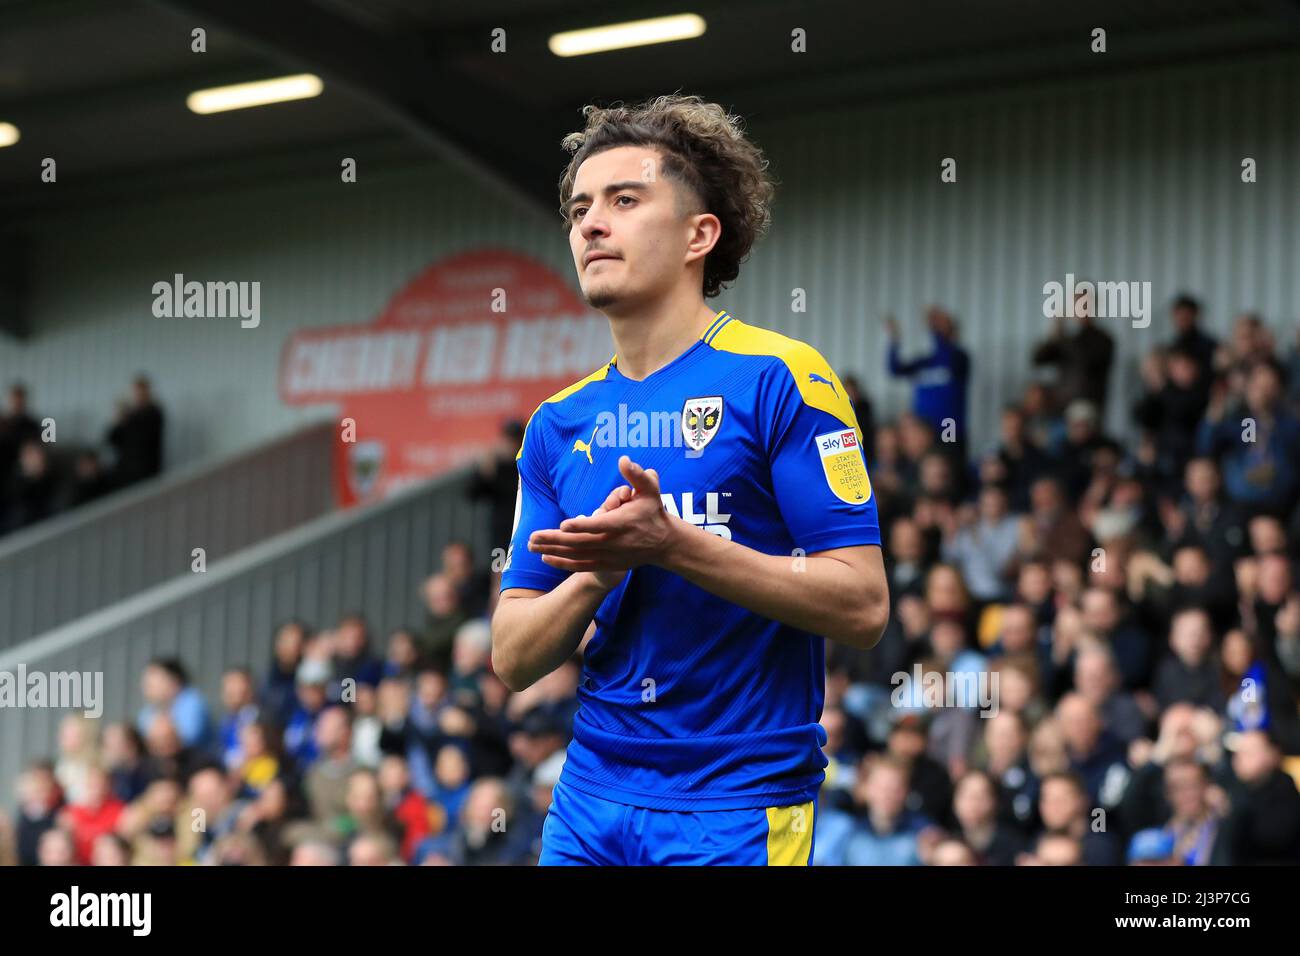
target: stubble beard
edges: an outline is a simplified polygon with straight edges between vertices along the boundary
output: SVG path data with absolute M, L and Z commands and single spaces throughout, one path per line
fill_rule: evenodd
M 591 308 L 601 311 L 617 303 L 620 298 L 608 285 L 600 284 L 589 292 L 583 293 L 587 303 Z

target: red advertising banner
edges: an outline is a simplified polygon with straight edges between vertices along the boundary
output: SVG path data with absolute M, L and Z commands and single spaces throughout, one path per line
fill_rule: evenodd
M 294 335 L 283 350 L 279 374 L 281 400 L 294 405 L 337 401 L 341 407 L 336 469 L 340 500 L 345 505 L 380 499 L 398 488 L 466 464 L 493 444 L 505 419 L 525 420 L 542 400 L 598 368 L 614 354 L 607 321 L 587 305 L 556 272 L 533 259 L 508 250 L 484 249 L 451 256 L 426 268 L 397 293 L 370 325 L 306 329 Z M 346 441 L 344 420 L 355 421 L 355 441 Z

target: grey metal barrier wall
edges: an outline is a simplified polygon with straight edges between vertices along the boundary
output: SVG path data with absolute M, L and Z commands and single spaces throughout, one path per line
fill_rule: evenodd
M 207 572 L 186 574 L 8 650 L 0 650 L 0 676 L 71 673 L 102 674 L 102 715 L 97 724 L 134 719 L 141 704 L 139 681 L 143 666 L 156 655 L 176 656 L 184 663 L 216 717 L 221 671 L 233 665 L 249 666 L 260 681 L 268 671 L 275 625 L 297 616 L 314 625 L 333 624 L 341 614 L 354 609 L 365 614 L 377 638 L 400 626 L 421 627 L 425 620 L 419 585 L 438 566 L 442 546 L 454 537 L 468 541 L 485 560 L 488 531 L 487 506 L 466 500 L 467 471 L 407 489 L 383 503 L 329 514 L 208 566 Z M 58 723 L 76 708 L 0 706 L 0 806 L 13 806 L 15 777 L 29 760 L 56 757 Z
M 333 509 L 332 450 L 336 425 L 323 421 L 224 460 L 166 474 L 20 532 L 0 538 L 0 651 L 176 576 L 190 573 L 193 548 L 202 547 L 209 563 Z

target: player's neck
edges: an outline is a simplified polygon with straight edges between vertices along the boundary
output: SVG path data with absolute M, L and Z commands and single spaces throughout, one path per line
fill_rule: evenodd
M 640 381 L 664 367 L 691 347 L 715 319 L 717 312 L 697 296 L 693 302 L 684 303 L 668 298 L 636 314 L 609 316 L 616 352 L 617 368 L 624 377 Z

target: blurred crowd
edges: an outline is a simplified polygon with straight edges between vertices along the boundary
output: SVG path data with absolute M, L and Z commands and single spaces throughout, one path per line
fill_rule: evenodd
M 876 428 L 868 401 L 853 382 L 862 425 L 872 429 L 870 475 L 878 501 L 894 615 L 880 645 L 868 653 L 830 644 L 825 712 L 830 764 L 816 823 L 816 864 L 1163 864 L 1180 865 L 1300 863 L 1300 714 L 1296 711 L 1300 679 L 1300 340 L 1280 350 L 1258 315 L 1239 315 L 1222 343 L 1203 331 L 1200 303 L 1186 294 L 1172 302 L 1165 333 L 1097 319 L 1087 295 L 1031 351 L 1031 381 L 1020 400 L 1003 408 L 997 444 L 972 456 L 965 439 L 965 394 L 972 363 L 958 342 L 956 319 L 940 307 L 928 311 L 929 351 L 905 361 L 892 322 L 888 372 L 914 382 L 913 408 L 896 421 Z M 1142 359 L 1141 392 L 1109 408 L 1115 334 L 1150 335 L 1154 346 Z M 1122 444 L 1102 426 L 1115 411 L 1131 414 L 1133 438 Z
M 272 658 L 262 669 L 233 668 L 222 674 L 219 702 L 207 701 L 179 660 L 154 659 L 141 674 L 142 708 L 131 722 L 101 722 L 70 714 L 60 726 L 56 759 L 33 763 L 21 774 L 16 814 L 0 824 L 0 863 L 57 864 L 245 865 L 520 864 L 536 862 L 543 819 L 576 711 L 578 663 L 571 662 L 523 693 L 513 694 L 490 672 L 489 579 L 474 569 L 468 545 L 456 540 L 443 548 L 442 567 L 421 587 L 428 614 L 423 626 L 399 629 L 386 636 L 382 656 L 371 651 L 375 640 L 361 614 L 346 614 L 331 627 L 316 630 L 292 620 L 276 629 Z
M 824 723 L 829 764 L 815 819 L 815 865 L 1300 864 L 1300 585 L 1300 342 L 1280 348 L 1258 316 L 1239 316 L 1222 342 L 1203 331 L 1199 303 L 1181 295 L 1164 321 L 1140 333 L 1159 343 L 1143 358 L 1140 392 L 1110 408 L 1115 326 L 1103 327 L 1084 300 L 1026 355 L 1030 382 L 1021 399 L 1002 410 L 998 441 L 975 451 L 966 434 L 967 387 L 977 370 L 959 342 L 956 318 L 936 306 L 928 312 L 929 351 L 907 358 L 891 321 L 887 371 L 914 383 L 913 407 L 893 421 L 879 421 L 855 377 L 845 377 L 870 454 L 894 613 L 880 645 L 867 653 L 829 643 Z M 219 702 L 206 701 L 178 660 L 154 660 L 140 677 L 144 708 L 128 723 L 64 719 L 56 757 L 25 768 L 13 817 L 0 822 L 0 863 L 320 864 L 532 864 L 578 703 L 582 653 L 523 693 L 512 693 L 491 673 L 489 623 L 498 578 L 465 542 L 450 542 L 423 588 L 423 624 L 377 636 L 358 612 L 320 629 L 292 620 L 277 628 L 271 661 L 223 674 Z M 510 537 L 521 424 L 510 421 L 475 471 L 469 494 L 492 503 L 492 542 Z M 1107 435 L 1104 422 L 1131 415 L 1128 442 Z
M 29 408 L 27 387 L 20 382 L 10 385 L 0 417 L 0 535 L 31 526 L 55 514 L 70 510 L 113 491 L 157 475 L 162 470 L 164 413 L 154 398 L 149 378 L 142 375 L 133 380 L 130 397 L 119 400 L 113 420 L 104 434 L 103 444 L 110 453 L 106 460 L 95 447 L 69 442 L 59 445 L 58 424 L 51 420 L 48 427 Z

